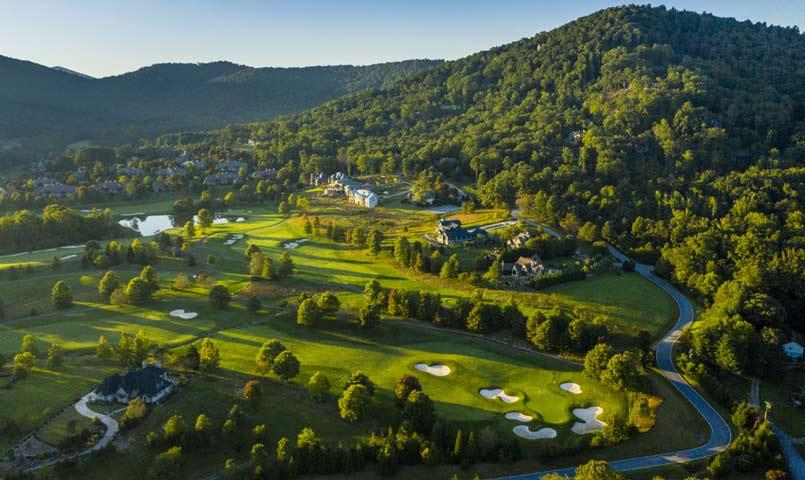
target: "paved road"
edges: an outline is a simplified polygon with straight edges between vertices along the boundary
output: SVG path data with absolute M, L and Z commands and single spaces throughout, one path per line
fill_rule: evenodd
M 775 424 L 772 424 L 772 428 L 779 440 L 783 453 L 788 465 L 790 473 L 794 480 L 805 480 L 805 462 L 793 442 L 791 438 L 787 435 L 783 429 Z
M 88 405 L 88 401 L 89 393 L 80 399 L 74 406 L 80 415 L 91 419 L 97 417 L 106 427 L 106 431 L 103 437 L 94 445 L 81 454 L 99 450 L 105 447 L 113 440 L 119 429 L 118 422 L 110 416 L 96 412 L 90 409 Z
M 665 291 L 677 304 L 679 311 L 678 320 L 670 332 L 658 343 L 656 355 L 659 370 L 671 383 L 693 406 L 702 416 L 710 427 L 710 436 L 707 442 L 697 447 L 686 450 L 614 461 L 608 463 L 612 469 L 623 472 L 693 461 L 710 457 L 724 450 L 732 440 L 730 427 L 721 415 L 692 387 L 684 379 L 677 371 L 673 363 L 673 347 L 684 329 L 693 321 L 694 313 L 692 305 L 682 294 L 666 281 L 654 275 L 650 265 L 636 264 L 636 271 Z M 536 480 L 549 473 L 556 473 L 566 476 L 574 476 L 576 467 L 569 467 L 560 469 L 502 477 L 497 480 Z M 620 261 L 626 260 L 626 256 L 610 245 L 609 252 Z

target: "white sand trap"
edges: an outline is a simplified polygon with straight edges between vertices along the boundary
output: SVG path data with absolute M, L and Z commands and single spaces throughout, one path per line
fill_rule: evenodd
M 68 249 L 83 248 L 87 245 L 84 244 L 81 244 L 77 245 L 71 245 L 59 247 L 62 249 Z
M 238 240 L 245 238 L 243 234 L 233 234 L 231 239 Z
M 309 240 L 306 238 L 302 238 L 295 241 L 299 244 L 307 242 Z
M 570 393 L 575 394 L 581 394 L 582 392 L 581 386 L 575 383 L 568 382 L 560 384 L 560 389 L 561 389 Z
M 186 312 L 182 309 L 178 309 L 170 312 L 169 313 L 170 316 L 183 319 L 192 319 L 196 317 L 197 317 L 198 313 L 194 312 Z
M 132 213 L 129 213 L 121 214 L 122 217 L 142 216 L 145 215 L 146 215 L 145 212 L 136 212 Z
M 67 260 L 72 259 L 77 257 L 77 254 L 71 254 L 69 255 L 65 255 L 67 256 L 60 257 L 60 260 Z
M 606 424 L 597 418 L 603 413 L 603 408 L 596 406 L 585 408 L 581 408 L 573 409 L 572 413 L 584 422 L 575 422 L 571 429 L 576 434 L 581 435 L 601 430 Z
M 438 364 L 432 365 L 428 365 L 424 363 L 419 363 L 414 366 L 417 370 L 436 376 L 441 377 L 449 375 L 452 372 L 449 366 Z
M 513 403 L 519 400 L 519 398 L 515 396 L 511 396 L 506 394 L 502 389 L 498 388 L 492 388 L 488 389 L 480 389 L 479 394 L 485 398 L 489 399 L 493 399 L 498 398 L 505 403 Z
M 235 242 L 235 240 L 233 239 L 229 239 L 224 242 L 225 245 L 233 245 Z
M 298 243 L 294 242 L 290 242 L 284 245 L 285 250 L 286 249 L 295 249 L 299 246 Z
M 556 430 L 549 428 L 542 428 L 533 432 L 528 425 L 519 425 L 512 428 L 513 433 L 518 436 L 529 440 L 546 439 L 555 438 L 557 434 Z
M 533 420 L 533 417 L 525 414 L 521 412 L 515 412 L 509 412 L 505 414 L 505 419 L 512 420 L 520 422 L 529 422 Z

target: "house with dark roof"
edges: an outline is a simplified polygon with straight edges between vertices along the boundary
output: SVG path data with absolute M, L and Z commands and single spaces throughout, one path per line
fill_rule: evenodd
M 169 378 L 167 372 L 158 365 L 144 365 L 141 369 L 131 370 L 121 374 L 112 375 L 103 380 L 90 395 L 90 401 L 110 403 L 115 402 L 125 404 L 134 399 L 140 398 L 147 404 L 157 403 L 171 393 L 177 383 Z
M 95 185 L 94 186 L 95 189 L 110 195 L 115 195 L 123 193 L 125 189 L 124 185 L 116 181 L 106 181 Z
M 438 244 L 449 246 L 464 244 L 476 240 L 479 234 L 478 229 L 465 229 L 459 220 L 439 220 L 435 233 L 435 239 Z
M 75 186 L 58 183 L 56 184 L 50 184 L 39 187 L 34 190 L 34 195 L 43 197 L 64 198 L 71 194 L 75 194 L 77 190 Z
M 519 257 L 516 262 L 501 262 L 501 274 L 505 277 L 507 276 L 512 281 L 520 283 L 527 282 L 540 275 L 544 272 L 545 268 L 541 260 L 537 255 L 530 258 L 526 257 Z
M 511 240 L 507 241 L 506 246 L 513 249 L 518 248 L 523 248 L 527 242 L 531 239 L 531 235 L 527 232 L 522 232 L 513 237 Z

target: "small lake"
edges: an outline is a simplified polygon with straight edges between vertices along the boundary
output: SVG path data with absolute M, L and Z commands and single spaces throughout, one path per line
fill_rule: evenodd
M 165 230 L 183 226 L 181 225 L 174 225 L 174 217 L 171 215 L 160 215 L 134 216 L 130 218 L 120 220 L 118 223 L 122 226 L 126 227 L 138 232 L 143 236 L 151 236 L 156 235 Z M 217 217 L 213 220 L 213 224 L 221 224 L 233 222 L 241 222 L 245 221 L 245 217 L 225 217 Z M 198 224 L 198 217 L 194 215 L 193 219 L 195 224 Z

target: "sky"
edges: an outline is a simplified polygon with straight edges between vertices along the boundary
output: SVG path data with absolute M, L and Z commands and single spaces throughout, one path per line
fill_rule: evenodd
M 603 8 L 628 2 L 589 0 L 318 0 L 217 0 L 0 0 L 0 54 L 49 66 L 61 66 L 98 77 L 124 73 L 153 63 L 227 61 L 254 66 L 295 66 L 349 64 L 359 65 L 416 58 L 440 58 L 450 60 L 546 31 Z M 670 0 L 661 4 L 680 9 L 709 12 L 718 15 L 788 26 L 797 26 L 805 32 L 805 0 Z

